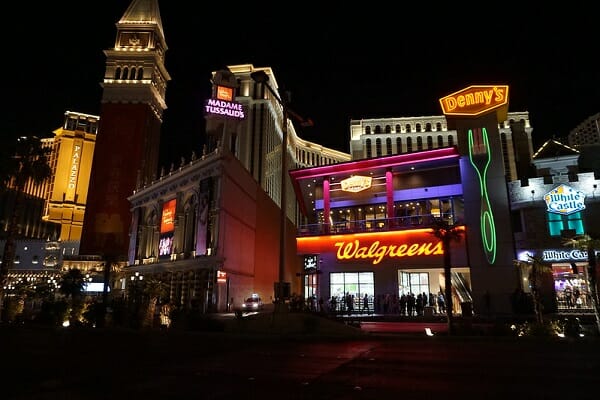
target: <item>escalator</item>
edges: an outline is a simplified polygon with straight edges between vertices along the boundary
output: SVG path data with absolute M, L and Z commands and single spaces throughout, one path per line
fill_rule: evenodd
M 451 277 L 451 282 L 453 291 L 457 296 L 460 303 L 472 302 L 472 297 L 470 284 L 463 274 L 456 272 L 452 272 Z

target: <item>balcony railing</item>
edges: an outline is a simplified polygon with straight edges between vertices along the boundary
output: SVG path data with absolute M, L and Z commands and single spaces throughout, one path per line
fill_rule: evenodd
M 308 224 L 298 226 L 297 236 L 313 236 L 342 234 L 390 231 L 424 228 L 430 227 L 439 215 L 428 214 L 420 215 L 378 219 L 347 221 L 338 221 L 331 224 Z M 441 216 L 444 220 L 453 221 L 452 214 L 447 213 Z

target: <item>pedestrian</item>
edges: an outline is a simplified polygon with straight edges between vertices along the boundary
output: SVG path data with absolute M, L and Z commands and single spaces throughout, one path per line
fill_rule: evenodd
M 369 299 L 367 294 L 365 293 L 364 297 L 363 298 L 363 311 L 366 311 L 368 315 L 370 315 L 369 306 Z
M 445 299 L 441 291 L 438 293 L 438 297 L 437 301 L 438 305 L 438 309 L 439 313 L 444 313 L 446 312 L 445 303 Z

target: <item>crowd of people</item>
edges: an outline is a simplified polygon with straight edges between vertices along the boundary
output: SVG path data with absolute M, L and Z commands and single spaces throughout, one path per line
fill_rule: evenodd
M 443 294 L 440 290 L 437 294 L 424 292 L 416 294 L 410 292 L 399 295 L 393 294 L 370 295 L 366 293 L 362 294 L 354 294 L 347 292 L 345 294 L 335 295 L 328 299 L 318 298 L 314 295 L 309 297 L 303 302 L 299 296 L 292 296 L 290 303 L 291 310 L 299 310 L 305 307 L 308 311 L 344 314 L 395 314 L 403 316 L 421 316 L 425 315 L 427 306 L 435 314 L 446 314 L 446 302 Z

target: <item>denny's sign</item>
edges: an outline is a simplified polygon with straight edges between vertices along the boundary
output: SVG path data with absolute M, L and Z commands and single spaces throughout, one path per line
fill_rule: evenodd
M 474 117 L 488 112 L 492 110 L 498 110 L 499 121 L 504 120 L 499 116 L 507 114 L 508 104 L 508 95 L 509 87 L 506 85 L 473 85 L 439 99 L 444 114 L 451 116 L 465 116 Z
M 441 240 L 434 236 L 431 229 L 417 229 L 419 230 L 383 232 L 309 237 L 297 237 L 297 251 L 301 254 L 314 254 L 335 253 L 336 259 L 340 261 L 365 261 L 375 265 L 387 259 L 398 260 L 421 256 L 436 256 L 443 255 L 443 246 Z

